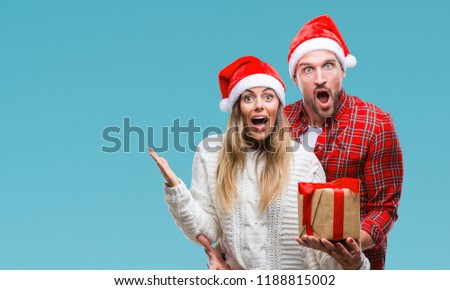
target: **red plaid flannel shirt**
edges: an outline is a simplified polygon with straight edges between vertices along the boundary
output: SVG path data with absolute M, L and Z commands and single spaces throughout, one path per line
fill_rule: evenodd
M 332 181 L 342 177 L 353 177 L 361 180 L 361 217 L 362 229 L 371 235 L 377 246 L 364 252 L 371 263 L 371 269 L 384 269 L 386 251 L 387 247 L 387 235 L 396 220 L 403 180 L 403 165 L 401 149 L 391 116 L 377 107 L 358 98 L 347 94 L 342 90 L 338 106 L 334 117 L 327 118 L 321 134 L 318 138 L 314 150 L 315 154 L 321 162 L 326 173 L 327 181 Z M 296 141 L 300 143 L 300 136 L 308 129 L 308 125 L 306 113 L 301 100 L 285 107 L 285 112 L 291 126 L 291 134 Z

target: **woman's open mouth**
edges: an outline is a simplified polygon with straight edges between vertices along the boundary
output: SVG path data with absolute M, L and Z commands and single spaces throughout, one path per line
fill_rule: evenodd
M 254 117 L 256 118 L 252 118 L 252 123 L 255 125 L 265 124 L 268 120 L 268 118 L 266 117 Z
M 269 118 L 262 116 L 258 116 L 251 119 L 253 125 L 257 130 L 259 132 L 263 131 L 265 129 L 266 125 L 267 121 L 268 123 Z

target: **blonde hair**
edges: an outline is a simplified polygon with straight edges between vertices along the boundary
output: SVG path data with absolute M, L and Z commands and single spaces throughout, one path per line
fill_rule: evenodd
M 291 140 L 288 122 L 284 112 L 284 107 L 280 102 L 277 113 L 277 118 L 274 129 L 269 136 L 258 149 L 256 164 L 264 160 L 264 165 L 258 180 L 258 186 L 260 193 L 259 211 L 264 211 L 271 204 L 279 198 L 289 175 L 292 155 L 291 150 L 288 148 L 291 144 Z M 238 100 L 233 107 L 229 120 L 222 147 L 219 155 L 216 184 L 217 194 L 217 200 L 219 208 L 222 212 L 230 212 L 233 202 L 240 197 L 236 187 L 235 179 L 246 164 L 246 159 L 247 149 L 250 147 L 247 135 L 248 130 L 245 125 Z

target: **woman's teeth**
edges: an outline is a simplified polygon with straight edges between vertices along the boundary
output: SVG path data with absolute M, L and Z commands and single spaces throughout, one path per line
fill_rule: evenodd
M 269 118 L 263 117 L 255 117 L 257 118 L 252 118 L 252 123 L 255 125 L 261 125 L 266 123 L 268 119 Z

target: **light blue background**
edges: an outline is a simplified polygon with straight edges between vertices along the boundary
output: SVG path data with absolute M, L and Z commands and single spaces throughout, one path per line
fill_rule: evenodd
M 298 100 L 300 94 L 289 78 L 286 59 L 290 41 L 304 22 L 326 12 L 335 19 L 351 51 L 358 59 L 357 67 L 348 71 L 344 84 L 347 91 L 379 106 L 393 115 L 403 149 L 405 164 L 405 180 L 398 221 L 389 236 L 387 269 L 450 269 L 450 254 L 445 249 L 449 239 L 449 189 L 445 182 L 449 174 L 448 137 L 450 45 L 447 1 L 164 1 L 17 1 L 1 0 L 0 8 L 0 269 L 204 269 L 206 260 L 203 249 L 187 241 L 172 220 L 163 199 L 162 180 L 159 171 L 145 152 L 138 152 L 138 133 L 131 133 L 131 152 L 103 153 L 101 147 L 115 145 L 102 139 L 102 130 L 112 125 L 121 128 L 120 134 L 112 134 L 123 141 L 124 118 L 130 118 L 131 126 L 154 127 L 154 144 L 162 144 L 161 132 L 178 118 L 184 127 L 192 117 L 203 130 L 209 126 L 224 128 L 228 115 L 220 112 L 217 72 L 240 55 L 255 55 L 276 66 L 287 85 L 287 102 Z M 193 152 L 178 153 L 172 148 L 163 154 L 181 178 L 190 183 Z M 196 133 L 195 143 L 202 139 L 202 133 Z M 182 145 L 188 142 L 185 133 L 181 137 Z

